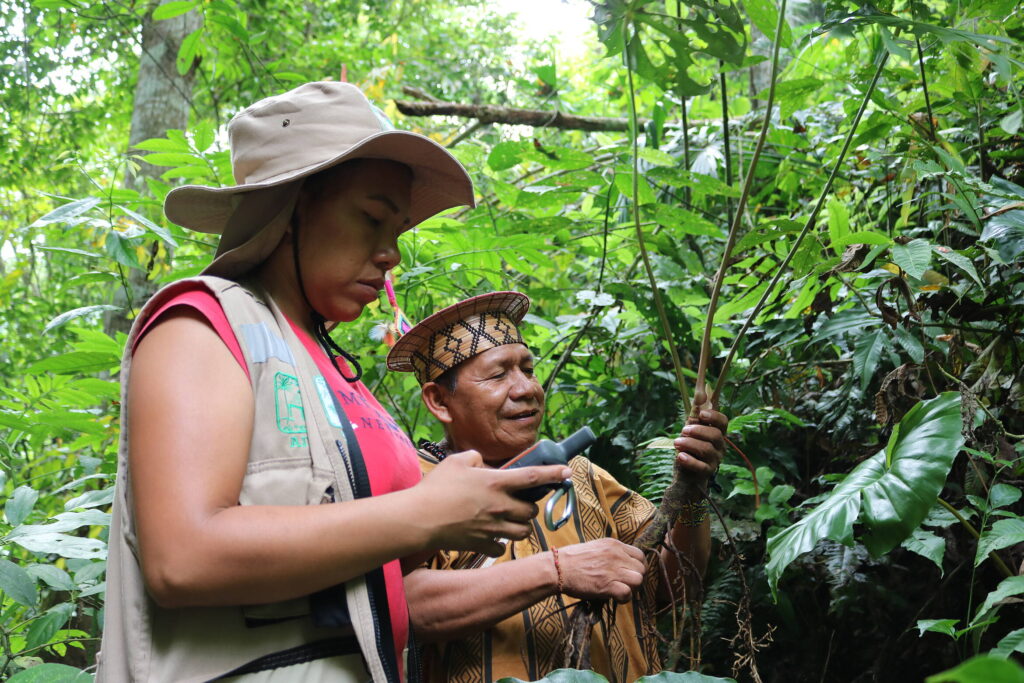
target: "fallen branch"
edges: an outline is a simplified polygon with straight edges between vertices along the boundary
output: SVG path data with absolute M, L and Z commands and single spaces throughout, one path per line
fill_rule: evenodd
M 416 101 L 394 100 L 398 111 L 407 116 L 438 116 L 443 115 L 477 119 L 482 124 L 490 124 L 527 125 L 542 128 L 549 128 L 590 131 L 627 131 L 629 126 L 629 118 L 611 117 L 577 116 L 555 111 L 534 110 L 482 104 L 465 104 L 442 101 Z M 644 119 L 638 123 L 645 126 L 648 120 Z

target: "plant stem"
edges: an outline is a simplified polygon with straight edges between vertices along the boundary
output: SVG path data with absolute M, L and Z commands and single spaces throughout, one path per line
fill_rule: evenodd
M 919 68 L 921 76 L 922 85 L 928 119 L 929 127 L 931 132 L 932 142 L 936 141 L 936 137 L 935 122 L 933 116 L 928 87 L 923 60 L 923 51 L 919 37 L 915 36 L 916 45 L 918 54 Z
M 681 110 L 681 119 L 680 123 L 682 131 L 684 167 L 686 171 L 690 171 L 690 143 L 688 131 L 688 123 L 687 100 L 680 87 L 679 93 Z M 688 186 L 684 188 L 684 201 L 686 208 L 690 209 L 692 204 L 692 189 Z M 676 11 L 680 21 L 680 31 L 682 31 L 682 0 L 676 0 Z
M 938 498 L 937 502 L 954 515 L 961 524 L 976 540 L 980 539 L 980 533 L 971 525 L 969 521 L 965 518 L 950 504 L 941 498 Z M 995 551 L 990 551 L 988 556 L 1006 577 L 1011 577 L 1015 575 L 1005 564 Z
M 750 193 L 756 173 L 758 163 L 771 122 L 778 71 L 779 56 L 786 1 L 781 0 L 773 49 L 769 91 L 764 118 L 748 168 L 735 211 L 730 211 L 730 227 L 720 266 L 715 277 L 709 302 L 702 340 L 695 387 L 696 392 L 707 398 L 706 375 L 711 353 L 711 337 L 719 296 L 735 243 L 741 221 Z M 717 406 L 718 391 L 711 400 L 712 407 Z
M 874 74 L 848 132 L 843 146 L 814 208 L 783 262 L 779 266 L 774 277 L 736 335 L 724 361 L 713 393 L 711 397 L 712 404 L 715 405 L 727 379 L 729 367 L 739 345 L 753 321 L 760 313 L 804 239 L 813 226 L 849 149 L 854 135 L 876 85 L 888 60 L 889 54 L 885 49 L 880 58 Z M 700 375 L 698 370 L 698 381 L 700 381 Z
M 733 182 L 731 144 L 730 135 L 728 101 L 726 76 L 722 68 L 725 62 L 719 60 L 720 70 L 720 94 L 722 102 L 722 124 L 724 147 L 725 173 L 725 181 L 727 185 L 732 186 Z M 734 210 L 731 200 L 727 198 L 726 205 L 728 222 L 731 226 L 734 221 Z M 736 213 L 742 213 L 742 208 L 741 210 Z
M 638 196 L 639 191 L 638 136 L 634 78 L 627 58 L 628 50 L 623 52 L 626 62 L 630 111 L 630 131 L 632 154 L 632 188 L 631 207 L 638 243 L 645 269 L 647 273 L 665 341 L 669 349 L 679 391 L 685 411 L 690 412 L 690 404 L 689 393 L 678 352 L 650 260 L 640 222 Z M 623 33 L 628 34 L 628 22 L 623 22 Z M 624 39 L 628 46 L 629 36 L 624 34 Z

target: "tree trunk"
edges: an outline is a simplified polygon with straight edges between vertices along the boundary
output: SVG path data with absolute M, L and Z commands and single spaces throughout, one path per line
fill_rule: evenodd
M 129 142 L 129 150 L 136 144 L 149 138 L 163 137 L 168 129 L 186 130 L 196 72 L 194 65 L 183 75 L 179 74 L 176 61 L 183 40 L 200 26 L 201 18 L 194 10 L 170 19 L 155 21 L 152 17 L 152 11 L 171 0 L 153 0 L 142 20 L 141 50 L 137 82 L 134 95 Z M 148 278 L 149 266 L 144 270 L 132 269 L 124 275 L 124 285 L 115 295 L 115 304 L 122 308 L 107 316 L 105 327 L 109 334 L 119 331 L 127 332 L 136 311 L 156 288 Z M 126 175 L 125 187 L 147 195 L 146 177 L 158 178 L 161 172 L 159 168 L 142 161 L 136 171 L 130 168 Z

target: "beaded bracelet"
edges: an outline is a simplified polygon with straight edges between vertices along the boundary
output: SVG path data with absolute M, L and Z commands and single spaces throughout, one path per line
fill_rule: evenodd
M 557 575 L 557 588 L 560 595 L 563 591 L 563 579 L 558 556 L 558 549 L 552 546 L 551 550 Z
M 709 503 L 706 497 L 698 501 L 690 503 L 684 502 L 681 505 L 680 515 L 677 523 L 685 527 L 697 527 L 702 525 L 707 518 L 709 510 Z

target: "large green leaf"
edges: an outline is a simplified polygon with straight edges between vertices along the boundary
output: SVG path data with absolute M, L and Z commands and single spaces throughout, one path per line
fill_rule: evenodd
M 23 568 L 6 559 L 0 558 L 0 592 L 4 593 L 9 597 L 19 603 L 30 607 L 36 604 L 38 597 L 35 581 L 31 577 Z
M 856 467 L 817 507 L 796 523 L 771 537 L 766 545 L 770 558 L 767 565 L 769 585 L 775 595 L 778 581 L 786 567 L 800 555 L 811 550 L 819 541 L 826 538 L 848 545 L 853 544 L 853 528 L 856 521 L 863 522 L 865 529 L 862 540 L 874 556 L 887 552 L 911 535 L 933 506 L 963 441 L 961 432 L 960 397 L 958 393 L 948 392 L 915 405 L 898 424 L 886 447 Z
M 984 655 L 978 655 L 954 668 L 928 677 L 925 683 L 1024 683 L 1024 669 L 1018 664 L 1010 660 Z
M 692 671 L 684 672 L 672 672 L 664 671 L 657 674 L 642 677 L 637 679 L 635 683 L 735 683 L 735 679 L 711 676 Z

